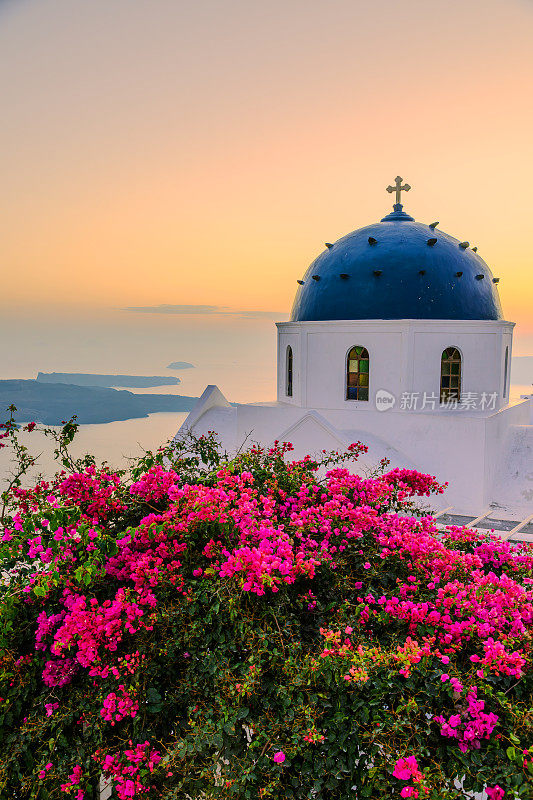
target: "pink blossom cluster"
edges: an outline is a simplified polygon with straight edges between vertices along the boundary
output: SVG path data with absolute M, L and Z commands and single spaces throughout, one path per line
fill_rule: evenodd
M 57 508 L 61 505 L 58 499 L 53 493 L 53 487 L 48 481 L 40 480 L 33 487 L 27 488 L 20 486 L 16 486 L 12 488 L 11 493 L 16 500 L 19 509 L 22 514 L 26 515 L 30 513 L 38 513 L 40 508 L 45 507 L 53 509 Z M 56 476 L 55 487 L 63 479 L 66 473 L 63 471 Z
M 273 530 L 268 531 L 263 528 L 261 541 L 254 547 L 247 546 L 239 548 L 231 552 L 226 549 L 222 549 L 222 555 L 225 559 L 220 567 L 219 572 L 220 577 L 229 577 L 239 574 L 244 575 L 241 585 L 243 591 L 249 591 L 259 595 L 263 595 L 267 586 L 274 592 L 279 591 L 279 582 L 293 583 L 298 576 L 314 577 L 315 568 L 320 564 L 320 560 L 307 556 L 302 548 L 295 550 L 287 533 L 278 532 L 277 536 Z
M 488 532 L 482 536 L 477 532 L 465 527 L 450 526 L 447 530 L 447 541 L 454 544 L 468 544 L 473 545 L 473 557 L 481 568 L 490 565 L 499 568 L 505 567 L 508 572 L 519 571 L 525 569 L 530 572 L 533 568 L 533 549 L 527 545 L 502 541 L 498 534 Z
M 158 502 L 167 497 L 169 489 L 178 483 L 179 477 L 173 469 L 167 470 L 159 465 L 155 465 L 142 475 L 140 479 L 131 485 L 129 491 L 131 495 L 142 499 L 148 502 Z
M 120 499 L 121 480 L 117 473 L 108 472 L 104 469 L 98 470 L 93 466 L 89 466 L 82 472 L 74 473 L 60 480 L 54 488 L 63 501 L 79 506 L 89 518 L 95 521 L 104 520 L 112 513 L 124 510 L 126 507 Z
M 151 775 L 161 760 L 161 756 L 159 752 L 151 748 L 148 741 L 134 745 L 130 740 L 130 747 L 125 749 L 123 753 L 114 755 L 104 754 L 100 751 L 95 754 L 94 758 L 101 767 L 106 777 L 112 779 L 116 793 L 121 800 L 125 800 L 150 791 L 150 786 L 146 784 L 142 773 L 147 770 Z
M 407 636 L 404 645 L 398 645 L 395 657 L 398 662 L 402 664 L 398 672 L 407 678 L 410 675 L 412 666 L 420 662 L 422 658 L 431 654 L 431 644 L 426 640 L 422 646 L 419 645 L 418 641 L 414 640 L 409 636 Z
M 420 473 L 415 470 L 396 468 L 382 476 L 385 481 L 395 486 L 401 494 L 402 498 L 416 496 L 429 496 L 432 494 L 442 494 L 448 484 L 439 484 L 433 475 Z
M 523 673 L 526 661 L 522 650 L 509 652 L 501 641 L 495 641 L 493 637 L 488 637 L 483 644 L 484 655 L 480 662 L 483 667 L 487 667 L 489 671 L 512 676 L 520 677 Z
M 51 634 L 54 629 L 64 618 L 66 614 L 65 609 L 55 614 L 47 615 L 45 611 L 40 612 L 37 618 L 37 627 L 35 637 L 35 649 L 40 650 L 47 650 L 46 638 Z
M 501 800 L 505 795 L 505 791 L 498 785 L 491 787 L 486 787 L 485 791 L 489 800 Z
M 94 598 L 88 599 L 83 595 L 65 590 L 63 600 L 65 612 L 48 617 L 44 611 L 39 616 L 39 622 L 36 634 L 36 648 L 47 649 L 44 638 L 50 635 L 53 627 L 58 626 L 49 649 L 51 654 L 59 658 L 47 663 L 43 677 L 48 685 L 54 685 L 54 671 L 57 675 L 58 685 L 64 685 L 73 673 L 72 664 L 90 667 L 100 656 L 100 650 L 115 651 L 126 633 L 134 634 L 140 628 L 152 630 L 152 615 L 148 613 L 156 604 L 155 596 L 146 590 L 134 600 L 129 598 L 129 591 L 122 588 L 117 591 L 114 599 L 105 601 L 101 604 Z M 74 650 L 75 660 L 65 657 L 65 653 Z M 62 659 L 65 667 L 60 667 Z
M 116 664 L 107 664 L 97 663 L 91 667 L 88 674 L 94 677 L 107 678 L 111 676 L 118 680 L 123 675 L 127 676 L 132 675 L 142 666 L 146 659 L 145 655 L 136 651 L 130 654 L 126 653 L 123 657 L 118 657 Z
M 300 576 L 313 577 L 317 566 L 324 561 L 332 561 L 336 552 L 342 552 L 350 539 L 359 537 L 374 524 L 383 510 L 393 499 L 398 486 L 397 477 L 391 474 L 379 479 L 364 479 L 341 467 L 328 472 L 325 487 L 304 483 L 294 497 L 288 497 L 282 492 L 263 494 L 254 485 L 253 475 L 248 472 L 233 474 L 227 470 L 219 471 L 216 486 L 192 485 L 174 486 L 168 490 L 173 506 L 160 520 L 177 519 L 177 530 L 185 530 L 201 523 L 217 521 L 222 524 L 234 524 L 238 538 L 237 545 L 232 550 L 210 543 L 204 554 L 215 561 L 214 567 L 221 577 L 238 576 L 242 589 L 262 596 L 267 588 L 276 593 L 282 583 L 292 583 Z M 420 489 L 440 491 L 442 487 L 430 476 L 422 476 L 419 486 L 413 485 L 411 495 Z
M 113 725 L 127 716 L 134 718 L 138 712 L 139 704 L 126 689 L 121 683 L 118 687 L 118 693 L 114 692 L 110 692 L 105 698 L 103 702 L 103 707 L 100 711 L 102 718 Z
M 61 790 L 69 795 L 75 787 L 80 784 L 81 780 L 83 776 L 83 771 L 80 765 L 76 765 L 73 770 L 73 771 L 69 777 L 68 782 L 61 785 Z M 75 800 L 83 800 L 84 796 L 84 792 L 80 789 L 77 789 L 75 796 Z
M 43 539 L 41 535 L 38 535 L 28 540 L 28 555 L 31 560 L 37 557 L 44 563 L 50 563 L 53 557 L 53 552 L 52 548 L 48 547 L 45 549 L 43 545 Z
M 9 423 L 0 423 L 0 440 L 8 438 L 10 435 L 10 428 Z M 4 448 L 8 445 L 0 441 L 0 449 Z
M 407 757 L 398 759 L 394 765 L 393 776 L 402 781 L 411 781 L 414 783 L 420 783 L 423 779 L 423 775 L 419 768 L 417 760 L 413 755 Z M 416 799 L 419 795 L 419 791 L 413 786 L 403 786 L 400 793 L 402 798 L 412 797 Z
M 466 752 L 470 749 L 480 749 L 482 739 L 489 739 L 498 721 L 498 716 L 491 712 L 485 713 L 485 701 L 477 699 L 477 687 L 473 686 L 466 692 L 466 702 L 463 706 L 458 708 L 458 713 L 450 715 L 447 720 L 443 715 L 435 716 L 433 720 L 441 725 L 440 732 L 445 737 L 457 739 L 459 748 L 462 752 Z
M 118 541 L 119 554 L 108 558 L 106 565 L 106 572 L 108 576 L 133 585 L 134 590 L 138 593 L 147 592 L 153 597 L 152 590 L 162 581 L 174 585 L 178 591 L 184 588 L 184 580 L 180 556 L 187 548 L 187 544 L 176 531 L 177 525 L 172 514 L 166 512 L 159 515 L 151 514 L 143 519 L 139 527 Z
M 72 680 L 77 671 L 79 666 L 74 659 L 66 658 L 48 660 L 45 665 L 42 675 L 43 682 L 50 687 L 60 687 L 69 684 Z
M 38 776 L 41 780 L 45 778 L 47 773 L 53 766 L 52 762 L 48 762 L 44 765 L 43 769 L 39 770 L 38 775 Z

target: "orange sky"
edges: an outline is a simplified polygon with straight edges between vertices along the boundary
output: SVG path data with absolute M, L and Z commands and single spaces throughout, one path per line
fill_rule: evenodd
M 506 318 L 517 321 L 521 334 L 533 335 L 532 221 L 533 217 L 533 3 L 529 0 L 380 0 L 267 0 L 0 0 L 0 44 L 2 115 L 0 130 L 0 228 L 3 270 L 0 311 L 23 309 L 32 314 L 64 306 L 92 308 L 168 304 L 206 304 L 258 310 L 288 311 L 298 279 L 324 243 L 384 216 L 392 203 L 384 188 L 400 173 L 412 186 L 405 207 L 420 221 L 440 220 L 441 229 L 476 246 L 498 277 Z

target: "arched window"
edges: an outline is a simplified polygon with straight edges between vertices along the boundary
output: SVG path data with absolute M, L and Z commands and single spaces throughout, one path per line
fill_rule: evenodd
M 504 372 L 504 376 L 503 395 L 505 399 L 508 394 L 508 386 L 509 380 L 508 382 L 509 368 L 509 348 L 507 345 L 505 351 Z
M 346 399 L 353 400 L 368 401 L 369 397 L 369 355 L 366 348 L 359 346 L 355 346 L 350 349 L 347 359 Z
M 286 395 L 292 398 L 293 392 L 293 354 L 291 346 L 288 346 L 286 352 Z
M 461 355 L 458 349 L 454 347 L 448 347 L 443 351 L 441 359 L 440 398 L 440 403 L 446 403 L 453 399 L 460 403 L 461 381 Z

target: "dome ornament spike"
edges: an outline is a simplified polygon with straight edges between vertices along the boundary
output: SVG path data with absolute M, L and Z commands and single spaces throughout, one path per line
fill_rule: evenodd
M 400 176 L 395 177 L 395 186 L 389 185 L 385 190 L 390 193 L 395 192 L 396 194 L 396 205 L 401 205 L 401 191 L 409 191 L 412 187 L 406 183 L 402 185 L 403 178 Z

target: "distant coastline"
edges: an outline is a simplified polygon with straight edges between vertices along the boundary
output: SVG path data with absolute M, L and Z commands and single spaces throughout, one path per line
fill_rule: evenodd
M 119 374 L 117 375 L 101 374 L 79 373 L 65 373 L 55 372 L 49 373 L 39 372 L 36 380 L 43 383 L 76 385 L 77 386 L 111 388 L 118 387 L 141 388 L 150 388 L 168 385 L 177 385 L 181 383 L 181 379 L 173 376 L 140 376 Z
M 64 383 L 50 383 L 45 380 L 0 380 L 0 422 L 7 416 L 6 408 L 12 404 L 18 408 L 14 418 L 20 423 L 33 421 L 49 425 L 58 425 L 76 414 L 79 424 L 98 424 L 145 417 L 154 412 L 189 412 L 199 398 L 179 395 L 137 394 L 124 390 L 91 386 L 80 386 Z

